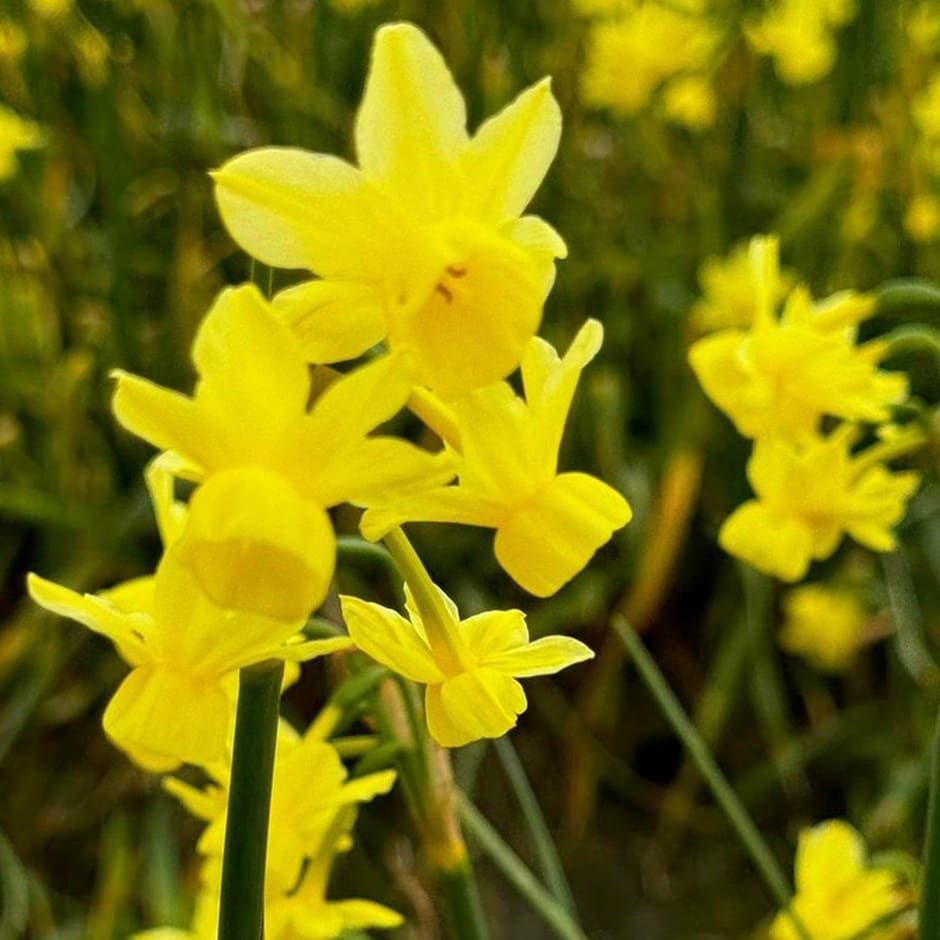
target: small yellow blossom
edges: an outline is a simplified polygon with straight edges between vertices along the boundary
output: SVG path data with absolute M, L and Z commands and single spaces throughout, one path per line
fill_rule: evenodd
M 922 54 L 929 55 L 936 51 L 940 38 L 940 11 L 932 0 L 926 0 L 916 6 L 907 9 L 905 17 L 905 31 L 912 46 Z
M 224 290 L 200 327 L 193 346 L 193 358 L 200 377 L 193 399 L 120 371 L 113 404 L 116 417 L 127 428 L 172 455 L 178 474 L 203 483 L 193 497 L 188 529 L 180 550 L 182 560 L 192 567 L 203 589 L 220 604 L 286 619 L 307 616 L 324 598 L 335 566 L 335 540 L 326 509 L 345 501 L 365 502 L 394 488 L 422 481 L 431 486 L 452 478 L 451 463 L 394 438 L 368 436 L 369 432 L 400 409 L 409 391 L 388 356 L 340 377 L 321 394 L 308 412 L 312 376 L 297 339 L 252 285 Z
M 585 472 L 557 473 L 558 456 L 566 420 L 581 371 L 599 350 L 604 332 L 597 321 L 587 320 L 562 359 L 544 339 L 531 339 L 521 365 L 526 400 L 519 399 L 506 382 L 478 389 L 455 404 L 454 413 L 459 428 L 461 453 L 457 465 L 458 485 L 428 489 L 375 505 L 366 512 L 360 525 L 366 538 L 378 539 L 394 526 L 406 521 L 451 522 L 495 528 L 495 555 L 504 569 L 525 589 L 538 596 L 550 596 L 579 572 L 602 544 L 631 519 L 631 510 L 625 499 L 610 486 Z
M 711 82 L 703 75 L 679 77 L 667 84 L 663 97 L 663 105 L 666 116 L 673 121 L 694 130 L 700 130 L 710 127 L 714 124 L 717 110 L 717 101 Z
M 805 584 L 791 591 L 784 600 L 785 622 L 779 638 L 781 646 L 789 652 L 803 657 L 825 671 L 838 672 L 847 668 L 858 651 L 866 642 L 869 624 L 867 611 L 855 592 L 819 584 Z
M 888 348 L 881 340 L 854 346 L 858 323 L 873 313 L 874 300 L 847 290 L 816 303 L 802 285 L 792 290 L 778 319 L 771 298 L 778 295 L 780 280 L 775 239 L 753 239 L 750 253 L 759 300 L 751 330 L 725 329 L 698 340 L 690 349 L 689 360 L 705 392 L 733 421 L 741 434 L 751 437 L 779 434 L 798 440 L 814 434 L 823 415 L 879 423 L 890 419 L 890 406 L 903 400 L 907 393 L 907 380 L 903 374 L 882 372 L 876 367 Z
M 913 197 L 906 207 L 903 223 L 905 230 L 911 239 L 916 242 L 923 243 L 935 240 L 940 230 L 940 201 L 932 193 L 921 193 Z
M 407 605 L 410 621 L 391 609 L 350 596 L 341 596 L 343 615 L 353 641 L 364 653 L 409 679 L 426 685 L 425 705 L 429 732 L 443 747 L 458 747 L 479 739 L 500 737 L 512 728 L 528 703 L 518 678 L 551 674 L 594 655 L 582 642 L 566 636 L 549 636 L 530 642 L 524 612 L 517 610 L 487 612 L 461 620 L 455 604 L 440 591 L 442 602 L 435 611 L 418 610 L 409 591 Z
M 517 367 L 524 345 L 539 327 L 543 302 L 554 278 L 554 259 L 567 253 L 562 239 L 545 221 L 523 213 L 554 158 L 562 120 L 547 80 L 532 86 L 469 137 L 464 102 L 440 54 L 417 27 L 402 23 L 382 27 L 376 35 L 369 74 L 355 129 L 358 168 L 335 157 L 287 148 L 265 148 L 238 155 L 214 174 L 218 206 L 227 227 L 242 248 L 271 266 L 308 269 L 320 277 L 281 293 L 274 304 L 297 329 L 310 362 L 324 363 L 356 358 L 385 337 L 413 380 L 449 398 L 506 376 Z
M 845 533 L 872 550 L 881 552 L 893 550 L 896 541 L 891 529 L 903 516 L 907 501 L 916 489 L 920 478 L 913 472 L 890 472 L 876 457 L 878 445 L 854 455 L 849 452 L 856 434 L 852 427 L 843 426 L 827 437 L 818 436 L 800 445 L 777 438 L 757 440 L 746 472 L 757 497 L 743 504 L 724 522 L 718 539 L 724 550 L 785 581 L 796 582 L 805 575 L 811 561 L 827 558 L 837 549 Z
M 38 124 L 22 117 L 10 109 L 0 104 L 0 181 L 11 178 L 17 171 L 16 151 L 36 149 L 44 145 L 45 136 Z
M 940 70 L 934 74 L 926 87 L 914 100 L 911 106 L 911 111 L 915 125 L 922 136 L 927 140 L 933 142 L 940 140 Z
M 889 940 L 898 934 L 889 927 L 870 934 L 866 931 L 880 920 L 903 911 L 911 903 L 907 893 L 899 886 L 897 877 L 889 870 L 868 865 L 863 838 L 851 825 L 839 820 L 832 820 L 803 831 L 799 838 L 796 859 L 796 893 L 792 907 L 812 940 L 855 940 L 863 935 L 872 940 Z M 790 918 L 781 912 L 773 922 L 770 933 L 772 940 L 801 940 Z

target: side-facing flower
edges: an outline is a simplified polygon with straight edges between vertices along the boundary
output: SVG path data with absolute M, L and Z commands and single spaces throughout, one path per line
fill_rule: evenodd
M 795 868 L 797 889 L 792 908 L 812 940 L 853 940 L 864 935 L 872 940 L 891 940 L 900 936 L 890 925 L 870 932 L 874 925 L 894 914 L 899 914 L 911 903 L 908 894 L 899 884 L 897 876 L 891 870 L 869 865 L 862 837 L 852 826 L 840 820 L 832 820 L 803 831 L 799 837 Z M 786 913 L 779 913 L 771 926 L 771 940 L 800 940 L 800 935 Z
M 355 131 L 358 168 L 335 157 L 287 148 L 263 148 L 236 156 L 214 174 L 219 211 L 232 236 L 250 254 L 275 267 L 308 269 L 320 278 L 282 292 L 274 302 L 296 329 L 311 362 L 322 363 L 353 359 L 386 337 L 413 379 L 449 398 L 504 377 L 516 368 L 526 341 L 538 329 L 544 299 L 554 278 L 554 259 L 567 253 L 563 240 L 546 222 L 523 214 L 556 153 L 561 127 L 560 112 L 546 80 L 534 85 L 469 137 L 464 102 L 440 54 L 417 27 L 403 22 L 379 28 Z
M 513 727 L 528 704 L 519 678 L 550 674 L 594 656 L 592 651 L 578 640 L 563 636 L 549 636 L 530 642 L 524 612 L 517 610 L 487 612 L 461 620 L 456 606 L 442 591 L 435 610 L 419 610 L 410 593 L 406 591 L 409 620 L 391 609 L 350 596 L 340 596 L 343 615 L 353 641 L 367 655 L 409 679 L 426 685 L 425 705 L 429 732 L 443 747 L 457 747 L 482 738 L 499 738 Z
M 846 534 L 875 551 L 890 551 L 896 543 L 892 528 L 903 516 L 907 501 L 919 485 L 919 475 L 914 472 L 891 472 L 878 458 L 878 445 L 853 455 L 850 450 L 858 432 L 845 424 L 827 437 L 816 436 L 804 444 L 793 444 L 780 438 L 757 440 L 746 472 L 757 497 L 741 505 L 725 522 L 718 537 L 724 550 L 783 580 L 794 582 L 804 577 L 811 561 L 830 557 Z
M 193 497 L 189 523 L 180 547 L 181 559 L 193 569 L 202 588 L 219 603 L 286 619 L 305 617 L 325 596 L 335 565 L 335 540 L 326 509 L 346 501 L 360 504 L 420 481 L 427 486 L 447 481 L 453 474 L 448 458 L 426 452 L 404 441 L 368 434 L 401 408 L 409 389 L 388 356 L 335 379 L 308 409 L 312 379 L 297 339 L 252 285 L 224 290 L 201 325 L 192 350 L 199 379 L 192 399 L 120 371 L 113 406 L 120 424 L 171 455 L 178 473 L 202 484 Z
M 632 518 L 630 506 L 618 492 L 601 480 L 581 472 L 557 473 L 558 457 L 568 413 L 582 369 L 598 353 L 604 333 L 599 322 L 586 321 L 563 358 L 541 338 L 530 339 L 521 366 L 526 399 L 519 399 L 504 381 L 476 390 L 455 404 L 453 410 L 459 430 L 461 452 L 457 465 L 459 485 L 434 488 L 377 504 L 363 516 L 361 527 L 366 538 L 381 538 L 391 527 L 406 521 L 451 522 L 495 528 L 495 555 L 504 569 L 525 589 L 538 596 L 550 596 L 585 566 L 596 550 Z

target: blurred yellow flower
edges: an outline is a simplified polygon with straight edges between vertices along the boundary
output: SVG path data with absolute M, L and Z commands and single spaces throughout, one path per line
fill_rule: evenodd
M 911 104 L 911 112 L 915 125 L 923 137 L 929 142 L 935 143 L 940 140 L 940 70 L 932 75 L 930 82 L 918 95 Z
M 940 231 L 940 201 L 932 193 L 921 193 L 913 197 L 907 206 L 904 217 L 904 229 L 913 241 L 923 243 L 933 241 Z
M 663 94 L 663 105 L 666 116 L 674 122 L 695 130 L 700 130 L 712 126 L 715 120 L 717 108 L 717 101 L 711 82 L 704 76 L 682 76 L 668 83 Z
M 827 437 L 817 436 L 798 445 L 778 438 L 757 439 L 746 472 L 757 497 L 743 504 L 725 521 L 718 538 L 724 550 L 785 581 L 796 582 L 805 575 L 811 561 L 827 558 L 837 549 L 845 533 L 872 550 L 880 552 L 893 550 L 896 541 L 891 529 L 904 515 L 906 503 L 919 484 L 919 474 L 912 472 L 891 472 L 878 459 L 879 444 L 857 454 L 849 454 L 857 431 L 845 424 Z
M 11 178 L 17 171 L 16 151 L 36 149 L 44 145 L 45 135 L 38 124 L 22 117 L 0 103 L 0 181 Z
M 468 137 L 464 102 L 440 54 L 417 27 L 404 23 L 382 27 L 377 33 L 355 133 L 359 168 L 334 157 L 287 148 L 265 148 L 238 155 L 214 174 L 219 212 L 236 241 L 251 254 L 272 266 L 309 269 L 321 277 L 284 292 L 274 302 L 299 332 L 309 361 L 321 363 L 356 358 L 385 337 L 412 379 L 449 398 L 504 377 L 516 368 L 526 342 L 539 327 L 543 302 L 554 278 L 554 259 L 567 253 L 561 237 L 542 219 L 522 215 L 554 157 L 560 136 L 561 115 L 546 79 L 533 86 Z
M 325 597 L 334 568 L 335 540 L 326 509 L 345 501 L 362 502 L 417 482 L 435 486 L 453 477 L 451 461 L 394 438 L 368 437 L 369 432 L 401 408 L 409 389 L 388 356 L 335 380 L 309 408 L 311 373 L 295 336 L 252 285 L 224 290 L 200 327 L 193 346 L 193 358 L 200 377 L 193 399 L 120 371 L 113 406 L 120 424 L 168 453 L 178 474 L 203 483 L 192 499 L 189 527 L 181 546 L 181 560 L 190 565 L 203 589 L 218 603 L 288 620 L 308 615 Z
M 524 612 L 517 610 L 485 612 L 461 621 L 457 608 L 443 592 L 436 610 L 419 610 L 408 591 L 407 606 L 410 621 L 391 609 L 350 596 L 341 596 L 343 615 L 352 639 L 363 652 L 407 678 L 426 685 L 425 705 L 429 732 L 443 747 L 458 747 L 479 739 L 500 737 L 516 725 L 517 718 L 527 707 L 526 697 L 518 678 L 553 674 L 566 667 L 593 657 L 593 652 L 578 640 L 563 636 L 549 636 L 530 642 Z
M 0 19 L 0 61 L 16 63 L 23 53 L 27 45 L 27 40 L 25 32 L 19 24 L 7 19 Z
M 887 927 L 870 932 L 869 928 L 882 919 L 901 912 L 911 903 L 907 893 L 899 887 L 897 877 L 889 870 L 868 865 L 863 838 L 851 825 L 839 820 L 831 820 L 801 832 L 796 855 L 796 892 L 793 909 L 808 932 L 811 940 L 854 940 L 864 935 L 867 940 L 890 940 L 899 936 L 895 928 Z M 774 921 L 770 931 L 772 940 L 802 940 L 791 920 L 781 912 Z
M 876 423 L 890 419 L 890 406 L 906 398 L 908 381 L 903 374 L 882 372 L 876 367 L 888 347 L 878 340 L 855 347 L 857 324 L 874 312 L 874 299 L 847 290 L 816 303 L 803 285 L 791 291 L 778 319 L 773 300 L 780 292 L 780 277 L 775 239 L 757 237 L 751 241 L 750 256 L 758 301 L 751 330 L 725 329 L 696 341 L 689 350 L 689 360 L 707 396 L 732 419 L 741 434 L 752 437 L 780 434 L 800 441 L 814 434 L 823 415 Z
M 785 623 L 779 637 L 780 645 L 789 652 L 803 657 L 816 666 L 827 671 L 837 672 L 847 668 L 860 648 L 865 645 L 869 624 L 867 611 L 855 592 L 820 584 L 805 584 L 789 592 L 784 599 Z
M 558 473 L 558 457 L 568 413 L 581 372 L 600 348 L 604 332 L 599 321 L 587 320 L 562 359 L 548 342 L 536 337 L 529 342 L 521 365 L 526 400 L 519 399 L 507 383 L 497 383 L 477 390 L 456 403 L 453 410 L 459 430 L 461 451 L 457 464 L 458 485 L 426 489 L 375 504 L 364 515 L 360 526 L 367 539 L 378 539 L 396 525 L 408 521 L 451 522 L 495 528 L 495 555 L 504 569 L 526 590 L 538 596 L 550 596 L 579 572 L 615 531 L 628 523 L 632 514 L 628 503 L 616 490 L 593 476 L 578 472 Z
M 43 17 L 50 18 L 60 18 L 71 12 L 73 8 L 73 0 L 28 0 L 28 5 L 31 10 Z

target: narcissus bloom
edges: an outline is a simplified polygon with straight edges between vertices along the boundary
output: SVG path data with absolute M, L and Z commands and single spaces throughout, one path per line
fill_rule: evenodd
M 785 623 L 779 637 L 780 645 L 789 652 L 803 657 L 825 671 L 838 672 L 847 668 L 858 651 L 866 643 L 869 633 L 870 617 L 856 592 L 823 584 L 805 584 L 791 591 L 784 599 Z
M 896 929 L 889 926 L 868 933 L 869 928 L 893 914 L 900 914 L 910 903 L 909 893 L 900 887 L 896 875 L 887 869 L 870 866 L 867 861 L 865 846 L 861 836 L 853 827 L 842 821 L 832 820 L 803 831 L 799 838 L 796 859 L 796 893 L 792 907 L 812 940 L 852 940 L 863 935 L 872 940 L 889 940 L 900 936 Z M 773 940 L 800 940 L 800 935 L 789 918 L 781 912 L 774 921 L 770 932 Z
M 889 420 L 891 405 L 903 400 L 907 393 L 906 376 L 877 370 L 877 364 L 887 351 L 887 344 L 878 340 L 854 346 L 858 323 L 874 312 L 873 299 L 846 291 L 814 304 L 808 291 L 800 285 L 791 292 L 778 319 L 773 298 L 780 292 L 780 279 L 776 239 L 756 237 L 751 244 L 752 271 L 759 300 L 751 330 L 723 329 L 692 344 L 689 360 L 706 394 L 731 418 L 742 435 L 753 437 L 779 434 L 799 440 L 815 433 L 822 415 L 878 423 Z
M 913 472 L 891 472 L 875 458 L 876 448 L 853 455 L 849 452 L 857 431 L 844 425 L 827 437 L 818 436 L 800 446 L 782 439 L 758 439 L 747 467 L 748 477 L 757 497 L 743 504 L 725 521 L 718 538 L 724 550 L 783 580 L 793 582 L 803 578 L 811 561 L 823 559 L 834 553 L 845 533 L 876 552 L 890 551 L 896 544 L 891 529 L 904 515 L 907 500 L 916 489 L 920 478 Z
M 582 642 L 566 636 L 550 636 L 530 642 L 524 612 L 517 610 L 487 612 L 461 620 L 455 604 L 440 591 L 442 602 L 433 610 L 419 610 L 409 592 L 407 606 L 410 621 L 389 608 L 348 596 L 341 596 L 342 612 L 352 639 L 363 652 L 407 678 L 426 685 L 425 705 L 429 732 L 443 747 L 458 747 L 478 739 L 500 737 L 513 727 L 528 703 L 518 678 L 552 674 L 594 655 Z
M 199 381 L 192 399 L 120 371 L 113 404 L 116 417 L 123 426 L 170 454 L 178 474 L 203 483 L 194 496 L 180 559 L 192 567 L 203 590 L 219 603 L 289 620 L 305 616 L 323 600 L 333 573 L 336 543 L 326 509 L 345 501 L 364 503 L 400 486 L 445 483 L 453 474 L 447 457 L 432 455 L 402 440 L 367 435 L 401 408 L 410 388 L 387 356 L 335 380 L 308 409 L 312 376 L 297 339 L 252 285 L 224 290 L 201 325 L 192 348 Z
M 440 54 L 417 27 L 402 23 L 379 28 L 355 130 L 358 168 L 335 157 L 287 148 L 263 148 L 238 155 L 213 174 L 220 213 L 233 238 L 249 253 L 274 267 L 307 269 L 320 277 L 279 294 L 274 303 L 295 327 L 311 362 L 322 363 L 353 359 L 386 337 L 413 380 L 449 397 L 502 378 L 515 369 L 527 340 L 539 327 L 543 302 L 554 277 L 554 259 L 567 253 L 561 237 L 543 220 L 523 213 L 556 154 L 562 118 L 547 79 L 530 88 L 469 137 L 464 102 Z
M 474 391 L 454 405 L 462 452 L 457 465 L 459 485 L 434 488 L 377 504 L 363 516 L 361 527 L 366 538 L 379 538 L 395 525 L 408 521 L 452 522 L 496 528 L 495 553 L 502 567 L 525 589 L 538 596 L 550 596 L 585 566 L 596 550 L 632 518 L 630 506 L 618 492 L 595 477 L 579 472 L 557 474 L 558 456 L 567 416 L 582 369 L 598 353 L 604 333 L 598 321 L 590 320 L 585 323 L 562 359 L 546 341 L 534 337 L 528 344 L 521 366 L 526 400 L 518 398 L 507 383 L 497 383 Z

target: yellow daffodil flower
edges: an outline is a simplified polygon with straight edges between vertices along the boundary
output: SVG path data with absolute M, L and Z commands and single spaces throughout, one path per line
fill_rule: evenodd
M 457 467 L 459 485 L 429 489 L 369 508 L 360 525 L 366 538 L 378 538 L 403 521 L 452 522 L 496 528 L 495 555 L 504 569 L 525 589 L 538 596 L 550 596 L 585 566 L 596 550 L 631 519 L 631 510 L 625 499 L 611 487 L 587 473 L 557 473 L 558 455 L 566 420 L 581 371 L 600 349 L 604 331 L 597 321 L 587 320 L 563 358 L 544 340 L 534 337 L 528 345 L 521 365 L 526 401 L 517 398 L 507 383 L 497 383 L 475 391 L 453 405 L 462 450 Z
M 780 644 L 786 651 L 803 657 L 823 670 L 837 672 L 845 670 L 859 650 L 865 645 L 869 631 L 870 619 L 863 604 L 854 592 L 821 584 L 805 584 L 791 591 L 784 599 L 785 623 L 779 637 Z
M 799 838 L 796 859 L 796 893 L 792 907 L 812 940 L 854 940 L 862 935 L 873 940 L 889 940 L 900 935 L 889 926 L 871 933 L 866 931 L 882 919 L 901 912 L 909 905 L 910 899 L 892 871 L 868 865 L 863 838 L 851 825 L 839 820 L 832 820 L 803 831 Z M 800 935 L 789 918 L 781 912 L 774 921 L 770 931 L 771 940 L 800 940 Z
M 358 167 L 331 156 L 287 148 L 265 148 L 238 155 L 214 174 L 218 206 L 227 228 L 243 249 L 271 266 L 315 271 L 319 278 L 282 292 L 273 302 L 298 331 L 310 362 L 322 363 L 353 359 L 386 337 L 413 380 L 451 398 L 505 376 L 516 368 L 526 342 L 539 327 L 543 302 L 554 277 L 554 259 L 567 253 L 561 237 L 542 219 L 522 214 L 555 156 L 562 119 L 547 80 L 532 86 L 469 137 L 464 102 L 440 54 L 417 27 L 401 22 L 378 29 L 355 132 Z
M 10 109 L 0 104 L 0 181 L 13 177 L 17 170 L 16 151 L 37 149 L 45 144 L 45 136 L 38 124 L 22 117 Z
M 800 445 L 780 439 L 757 440 L 746 472 L 757 497 L 743 504 L 725 521 L 718 538 L 724 550 L 785 581 L 800 581 L 812 561 L 830 557 L 846 534 L 877 552 L 891 551 L 896 543 L 891 529 L 904 515 L 906 503 L 918 486 L 919 478 L 915 472 L 890 472 L 878 458 L 879 444 L 852 456 L 850 449 L 857 432 L 845 425 L 826 437 L 819 437 Z
M 594 655 L 582 642 L 566 636 L 550 636 L 530 642 L 524 613 L 518 610 L 487 612 L 462 620 L 454 603 L 437 588 L 441 601 L 433 610 L 418 609 L 409 590 L 407 602 L 408 620 L 393 610 L 349 596 L 341 596 L 342 612 L 352 639 L 363 652 L 407 678 L 426 685 L 425 707 L 429 732 L 443 747 L 458 747 L 479 739 L 500 737 L 516 725 L 517 717 L 526 709 L 527 699 L 518 678 L 552 674 Z
M 335 380 L 308 410 L 312 377 L 296 338 L 252 285 L 224 290 L 198 330 L 192 353 L 200 377 L 193 399 L 120 371 L 113 406 L 120 424 L 170 454 L 180 475 L 203 482 L 192 499 L 190 519 L 179 557 L 193 569 L 203 590 L 218 603 L 289 620 L 306 616 L 323 600 L 333 573 L 336 543 L 326 509 L 345 501 L 364 503 L 399 487 L 446 482 L 453 474 L 448 458 L 427 453 L 406 442 L 386 437 L 368 437 L 369 432 L 401 408 L 409 388 L 387 356 Z
M 856 325 L 874 311 L 874 300 L 847 290 L 815 304 L 804 286 L 791 291 L 778 320 L 772 299 L 779 291 L 780 278 L 775 238 L 757 238 L 751 242 L 751 265 L 759 300 L 751 330 L 725 329 L 700 339 L 690 347 L 689 360 L 706 394 L 732 419 L 741 434 L 750 437 L 778 434 L 801 441 L 816 432 L 821 417 L 829 415 L 855 421 L 884 422 L 890 418 L 890 406 L 903 400 L 907 393 L 906 376 L 879 371 L 877 365 L 888 349 L 885 343 L 877 340 L 855 347 Z

